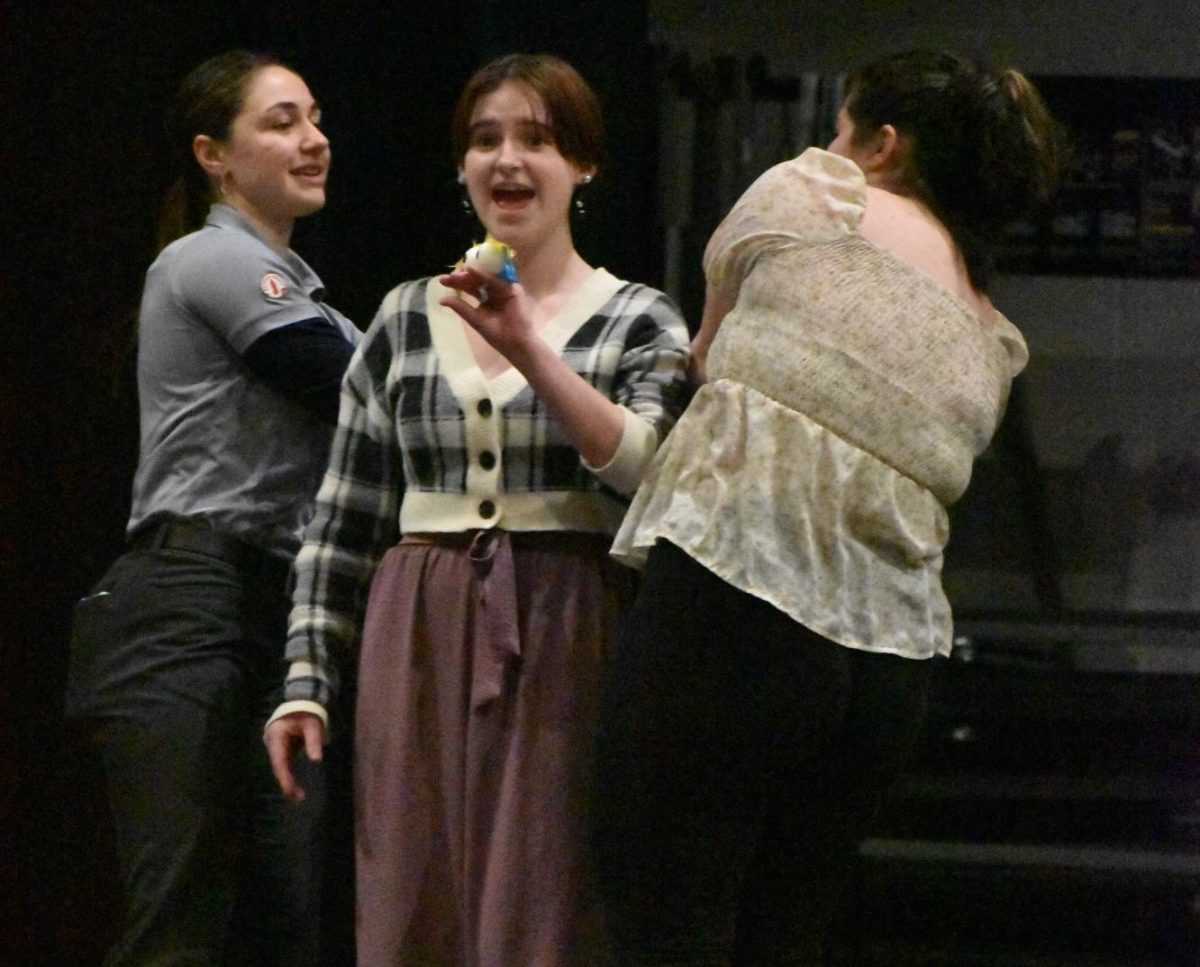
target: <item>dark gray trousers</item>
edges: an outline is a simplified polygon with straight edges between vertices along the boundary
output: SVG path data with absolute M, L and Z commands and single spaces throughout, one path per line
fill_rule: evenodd
M 284 802 L 272 776 L 261 736 L 264 722 L 278 701 L 284 674 L 283 645 L 288 602 L 285 592 L 286 568 L 250 574 L 227 562 L 193 552 L 150 547 L 131 551 L 118 559 L 90 596 L 76 606 L 67 707 L 99 758 L 115 833 L 126 911 L 122 934 L 106 959 L 106 967 L 185 965 L 316 965 L 318 952 L 324 787 L 320 768 L 301 773 L 310 798 L 302 807 Z

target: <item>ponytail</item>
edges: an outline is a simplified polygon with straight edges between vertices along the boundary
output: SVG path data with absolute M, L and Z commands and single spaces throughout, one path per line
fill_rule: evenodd
M 1066 143 L 1063 131 L 1051 115 L 1039 93 L 1027 77 L 1012 67 L 1001 71 L 996 80 L 1015 116 L 1020 122 L 1020 130 L 1013 144 L 1007 146 L 1011 151 L 1024 154 L 1029 183 L 1029 189 L 1036 202 L 1046 204 L 1051 200 L 1057 189 L 1066 161 Z
M 200 179 L 190 171 L 185 175 L 180 175 L 167 189 L 160 207 L 156 236 L 156 248 L 160 251 L 175 240 L 202 227 L 213 198 L 213 193 L 206 178 Z

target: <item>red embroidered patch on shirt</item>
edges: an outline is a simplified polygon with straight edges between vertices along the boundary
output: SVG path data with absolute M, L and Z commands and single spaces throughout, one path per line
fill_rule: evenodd
M 287 286 L 283 278 L 279 275 L 273 272 L 268 272 L 262 278 L 260 282 L 260 289 L 269 299 L 276 300 L 282 299 L 287 293 Z

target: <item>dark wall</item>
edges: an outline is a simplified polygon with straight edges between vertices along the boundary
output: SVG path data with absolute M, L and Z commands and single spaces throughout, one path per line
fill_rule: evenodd
M 210 54 L 236 45 L 271 50 L 298 69 L 324 106 L 335 159 L 327 209 L 299 225 L 293 245 L 323 275 L 331 301 L 365 328 L 385 291 L 402 279 L 441 271 L 480 233 L 460 212 L 446 128 L 457 91 L 473 69 L 492 56 L 517 49 L 554 51 L 572 61 L 597 89 L 605 106 L 612 162 L 578 240 L 584 256 L 629 278 L 657 282 L 653 238 L 645 229 L 653 195 L 654 121 L 644 4 L 627 0 L 597 4 L 474 1 L 449 5 L 395 3 L 393 13 L 303 13 L 296 4 L 46 4 L 9 11 L 6 27 L 13 40 L 1 69 L 5 135 L 0 152 L 6 260 L 0 290 L 0 582 L 4 597 L 0 637 L 0 942 L 7 963 L 85 965 L 97 962 L 117 910 L 115 873 L 107 863 L 107 834 L 86 760 L 64 740 L 61 713 L 71 607 L 119 553 L 137 444 L 131 331 L 143 274 L 153 255 L 154 222 L 161 193 L 171 179 L 162 132 L 163 111 L 183 73 Z

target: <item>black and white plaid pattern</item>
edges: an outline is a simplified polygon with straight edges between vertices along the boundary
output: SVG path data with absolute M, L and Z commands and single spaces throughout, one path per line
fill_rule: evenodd
M 466 494 L 468 455 L 465 443 L 465 415 L 441 370 L 426 313 L 427 279 L 404 284 L 388 296 L 352 360 L 343 384 L 341 409 L 326 476 L 317 495 L 315 513 L 296 561 L 297 582 L 289 628 L 287 700 L 310 700 L 328 707 L 337 689 L 337 665 L 356 647 L 368 584 L 379 558 L 399 537 L 398 513 L 405 490 Z M 662 440 L 686 405 L 687 329 L 675 305 L 661 292 L 639 284 L 626 283 L 568 339 L 562 354 L 566 362 L 606 396 L 652 424 Z M 507 493 L 599 492 L 623 501 L 583 465 L 578 452 L 527 385 L 498 410 L 503 425 L 502 488 Z

